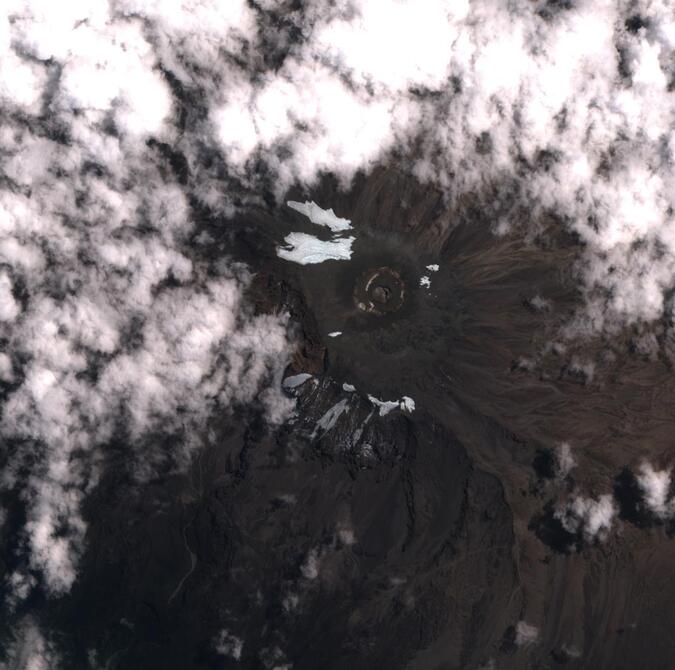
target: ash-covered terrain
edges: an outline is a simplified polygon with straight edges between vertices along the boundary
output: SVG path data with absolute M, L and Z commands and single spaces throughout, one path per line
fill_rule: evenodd
M 464 2 L 126 0 L 58 5 L 38 0 L 8 0 L 0 18 L 0 670 L 226 668 L 285 670 L 404 668 L 415 670 L 673 668 L 675 488 L 672 478 L 675 249 L 675 14 L 669 0 Z

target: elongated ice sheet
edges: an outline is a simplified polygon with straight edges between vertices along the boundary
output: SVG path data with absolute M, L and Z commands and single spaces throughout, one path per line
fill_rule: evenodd
M 321 263 L 328 260 L 350 260 L 352 253 L 352 244 L 355 238 L 351 237 L 325 241 L 308 234 L 294 232 L 286 236 L 285 241 L 288 248 L 278 247 L 277 254 L 280 258 L 303 265 Z
M 337 217 L 332 208 L 325 210 L 312 201 L 306 201 L 304 204 L 296 201 L 288 201 L 287 205 L 291 208 L 299 212 L 309 218 L 312 223 L 327 227 L 334 232 L 341 232 L 352 228 L 350 219 Z

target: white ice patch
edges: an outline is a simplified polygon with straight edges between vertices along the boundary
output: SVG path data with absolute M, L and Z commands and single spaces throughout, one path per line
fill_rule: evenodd
M 306 373 L 302 373 L 287 377 L 283 380 L 282 384 L 285 389 L 291 390 L 305 383 L 305 382 L 313 377 L 313 375 Z
M 340 336 L 342 333 L 342 331 L 334 331 L 330 333 L 328 333 L 328 337 L 334 338 Z
M 351 437 L 351 443 L 352 447 L 355 447 L 361 439 L 363 433 L 373 414 L 373 410 L 371 410 L 360 426 L 355 430 Z
M 312 223 L 327 227 L 334 233 L 346 231 L 352 228 L 350 219 L 337 217 L 332 208 L 327 210 L 323 209 L 313 202 L 307 201 L 303 203 L 288 200 L 287 205 L 291 208 L 299 212 L 309 218 Z
M 301 203 L 293 201 L 287 201 L 288 206 L 300 212 L 309 218 L 315 224 L 327 227 L 331 230 L 333 234 L 330 240 L 325 241 L 308 234 L 297 232 L 290 233 L 284 240 L 287 248 L 280 247 L 276 250 L 279 258 L 304 265 L 322 263 L 328 260 L 350 260 L 355 237 L 344 237 L 339 234 L 351 228 L 351 222 L 347 219 L 336 217 L 332 209 L 325 210 L 312 202 Z
M 425 275 L 420 278 L 420 285 L 421 287 L 430 288 L 431 284 L 431 282 L 430 277 Z
M 403 396 L 399 401 L 383 401 L 369 394 L 368 395 L 369 401 L 378 408 L 379 415 L 384 416 L 397 409 L 411 414 L 415 409 L 415 403 L 413 399 L 407 396 Z
M 400 406 L 401 410 L 406 412 L 411 413 L 415 410 L 415 403 L 413 399 L 407 396 L 403 396 L 400 402 Z
M 318 432 L 326 433 L 332 429 L 341 415 L 348 410 L 348 406 L 349 404 L 347 399 L 343 399 L 331 407 L 317 422 L 311 437 L 315 437 Z
M 350 260 L 352 253 L 352 245 L 355 237 L 341 238 L 324 241 L 305 233 L 293 232 L 286 236 L 285 243 L 289 248 L 278 247 L 277 254 L 280 258 L 303 265 L 322 263 L 329 260 Z
M 439 270 L 439 265 L 437 264 L 431 264 L 426 266 L 426 269 L 430 271 L 431 272 L 438 272 Z
M 353 385 L 345 382 L 342 386 L 343 390 L 350 393 L 354 392 L 357 388 Z

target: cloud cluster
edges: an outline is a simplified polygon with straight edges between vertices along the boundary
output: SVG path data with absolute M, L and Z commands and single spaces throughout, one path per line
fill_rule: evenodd
M 605 493 L 596 499 L 580 495 L 576 495 L 555 511 L 555 516 L 560 522 L 565 530 L 570 534 L 583 537 L 585 541 L 592 542 L 596 540 L 603 541 L 607 538 L 612 527 L 614 520 L 618 513 L 617 507 L 611 495 Z
M 225 249 L 219 262 L 201 260 L 188 239 L 196 225 L 189 188 L 168 169 L 156 145 L 177 141 L 175 103 L 168 83 L 161 73 L 155 45 L 147 38 L 144 20 L 130 11 L 115 14 L 105 5 L 75 2 L 61 8 L 46 2 L 10 2 L 0 21 L 0 97 L 5 111 L 0 117 L 0 337 L 4 347 L 0 365 L 4 397 L 0 425 L 9 458 L 0 483 L 25 501 L 27 519 L 22 538 L 25 559 L 7 583 L 17 597 L 28 595 L 29 573 L 39 574 L 50 594 L 66 593 L 75 579 L 86 533 L 81 503 L 100 478 L 101 450 L 112 438 L 130 443 L 142 473 L 146 437 L 159 433 L 186 434 L 232 404 L 258 402 L 273 423 L 285 419 L 292 403 L 278 389 L 290 348 L 285 316 L 253 316 L 242 297 L 250 278 L 247 268 L 228 262 Z M 167 457 L 178 467 L 187 460 L 192 439 L 186 436 Z
M 565 501 L 549 507 L 549 520 L 564 531 L 563 535 L 555 539 L 556 546 L 575 544 L 579 547 L 582 542 L 591 543 L 597 541 L 604 542 L 608 537 L 620 512 L 621 518 L 637 522 L 653 521 L 670 522 L 675 518 L 675 499 L 671 468 L 658 469 L 644 460 L 633 475 L 627 468 L 615 480 L 614 495 L 604 494 L 597 497 L 588 497 L 577 491 Z M 562 443 L 556 451 L 555 467 L 559 477 L 565 476 L 577 464 L 567 443 Z

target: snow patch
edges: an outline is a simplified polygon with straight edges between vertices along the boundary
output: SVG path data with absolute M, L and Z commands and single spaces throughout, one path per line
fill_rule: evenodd
M 379 415 L 384 416 L 396 409 L 409 413 L 412 413 L 415 409 L 415 403 L 413 399 L 407 396 L 403 396 L 399 401 L 383 401 L 369 394 L 368 393 L 368 398 L 372 404 L 378 407 Z
M 343 545 L 348 546 L 352 546 L 356 543 L 356 539 L 355 534 L 353 530 L 350 526 L 344 525 L 339 525 L 337 531 L 337 535 L 339 540 Z

